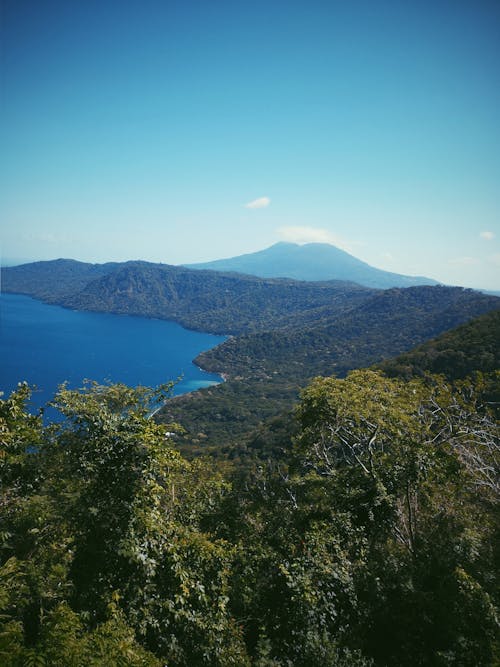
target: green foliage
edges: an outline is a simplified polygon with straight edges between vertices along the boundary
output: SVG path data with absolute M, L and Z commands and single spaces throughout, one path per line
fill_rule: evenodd
M 247 331 L 259 331 L 294 324 L 298 321 L 310 322 L 317 318 L 319 312 L 328 314 L 344 312 L 365 301 L 373 291 L 354 284 L 333 281 L 329 283 L 310 283 L 279 279 L 261 279 L 256 277 L 205 271 L 195 271 L 180 267 L 142 262 L 128 262 L 119 264 L 90 265 L 65 260 L 2 268 L 2 286 L 5 291 L 25 293 L 50 302 L 76 309 L 120 313 L 174 320 L 190 328 L 216 333 L 235 334 Z
M 213 539 L 205 529 L 228 486 L 210 466 L 185 461 L 170 446 L 167 435 L 175 427 L 157 424 L 147 417 L 159 398 L 164 397 L 168 387 L 156 392 L 117 385 L 101 386 L 91 382 L 79 392 L 62 387 L 54 402 L 66 419 L 43 430 L 38 419 L 37 450 L 26 451 L 33 442 L 32 430 L 25 427 L 33 421 L 20 408 L 28 393 L 24 390 L 1 404 L 4 413 L 15 416 L 4 426 L 4 441 L 16 443 L 15 457 L 25 456 L 30 468 L 39 466 L 38 486 L 29 495 L 21 484 L 25 471 L 16 464 L 17 479 L 10 473 L 11 487 L 24 489 L 24 494 L 4 494 L 1 501 L 5 523 L 0 604 L 3 610 L 0 648 L 7 654 L 34 664 L 160 664 L 147 651 L 149 646 L 159 656 L 176 664 L 244 664 L 246 658 L 237 629 L 227 610 L 229 572 L 233 549 L 224 541 Z M 53 637 L 64 631 L 59 643 Z
M 168 385 L 157 390 L 90 383 L 77 392 L 63 386 L 54 400 L 64 419 L 47 427 L 24 409 L 30 390 L 24 386 L 0 404 L 2 456 L 0 571 L 0 663 L 9 667 L 78 665 L 268 667 L 410 667 L 417 666 L 492 667 L 498 655 L 498 586 L 496 582 L 498 531 L 498 425 L 493 412 L 482 405 L 483 382 L 480 375 L 452 387 L 441 377 L 407 380 L 389 379 L 379 372 L 357 370 L 342 379 L 316 377 L 304 391 L 296 411 L 296 432 L 276 420 L 274 436 L 264 446 L 274 453 L 282 445 L 279 457 L 226 479 L 214 463 L 200 458 L 188 461 L 172 448 L 173 424 L 159 424 L 149 417 L 153 406 L 170 392 Z
M 436 287 L 421 287 L 401 290 L 395 289 L 374 295 L 349 311 L 315 313 L 313 320 L 302 322 L 296 318 L 292 327 L 237 336 L 198 356 L 196 363 L 207 370 L 224 373 L 229 379 L 224 386 L 201 391 L 193 398 L 178 397 L 169 403 L 158 418 L 168 420 L 173 419 L 185 426 L 186 434 L 181 442 L 186 444 L 185 448 L 208 449 L 220 456 L 227 445 L 236 444 L 240 456 L 247 458 L 250 453 L 245 442 L 253 438 L 252 431 L 260 426 L 263 421 L 290 410 L 297 399 L 299 391 L 314 377 L 333 375 L 343 377 L 352 369 L 371 365 L 409 349 L 448 329 L 498 306 L 494 298 L 458 288 Z M 460 365 L 468 371 L 495 368 L 500 336 L 491 324 L 499 320 L 492 314 L 477 331 L 473 322 L 461 355 L 470 361 Z M 497 384 L 490 381 L 486 400 L 498 400 Z M 493 331 L 483 338 L 481 332 L 485 327 Z M 455 341 L 462 336 L 459 329 Z M 252 401 L 247 400 L 248 395 L 254 396 Z M 482 362 L 489 358 L 487 367 Z
M 362 616 L 363 650 L 384 665 L 450 664 L 459 665 L 490 664 L 493 658 L 496 618 L 490 577 L 496 566 L 486 555 L 495 536 L 491 529 L 494 487 L 478 484 L 478 475 L 487 458 L 478 459 L 476 468 L 468 464 L 467 455 L 481 443 L 488 454 L 498 446 L 498 426 L 493 419 L 477 415 L 474 403 L 472 386 L 464 386 L 458 394 L 437 380 L 432 388 L 416 381 L 404 382 L 387 379 L 368 370 L 350 373 L 346 380 L 318 379 L 304 393 L 299 415 L 303 428 L 297 447 L 297 458 L 303 469 L 315 478 L 320 477 L 322 487 L 367 539 L 366 559 L 355 585 Z
M 70 308 L 137 315 L 173 320 L 193 329 L 234 336 L 216 348 L 200 355 L 195 362 L 206 370 L 224 374 L 230 380 L 224 388 L 202 390 L 195 401 L 176 400 L 158 418 L 164 421 L 178 421 L 187 431 L 179 443 L 183 451 L 208 452 L 216 456 L 248 459 L 265 455 L 256 445 L 252 431 L 261 428 L 263 422 L 291 410 L 301 389 L 316 375 L 344 377 L 350 370 L 382 362 L 472 318 L 498 308 L 499 298 L 465 289 L 441 286 L 423 286 L 404 289 L 373 290 L 350 283 L 335 281 L 316 283 L 205 271 L 141 262 L 93 265 L 65 260 L 2 268 L 3 287 L 5 291 L 26 293 Z M 485 364 L 494 364 L 489 349 L 482 349 L 481 337 L 470 336 L 470 343 L 452 362 L 457 367 L 482 369 Z M 489 401 L 498 399 L 492 386 Z M 482 359 L 471 353 L 474 347 Z
M 298 387 L 291 384 L 285 385 L 274 381 L 252 380 L 229 380 L 219 385 L 170 399 L 154 418 L 160 421 L 175 421 L 183 425 L 184 431 L 175 438 L 175 443 L 184 456 L 191 458 L 201 455 L 209 455 L 218 459 L 227 459 L 237 464 L 245 463 L 255 458 L 267 460 L 269 454 L 278 454 L 284 439 L 278 434 L 274 436 L 270 434 L 270 429 L 277 429 L 277 423 L 281 422 L 281 429 L 285 440 L 293 421 L 291 410 L 299 395 Z M 267 420 L 276 420 L 267 425 Z
M 40 433 L 41 421 L 39 417 L 27 414 L 25 409 L 32 392 L 26 383 L 22 383 L 6 400 L 0 400 L 0 482 L 3 493 L 10 484 L 16 485 L 27 481 L 28 476 L 33 483 L 31 476 L 27 474 L 27 469 L 30 465 L 30 457 L 25 456 L 27 447 L 36 448 L 40 445 Z
M 206 370 L 224 372 L 233 377 L 286 379 L 300 384 L 316 375 L 331 375 L 344 376 L 350 369 L 370 365 L 405 351 L 474 317 L 498 308 L 499 299 L 460 288 L 440 287 L 415 287 L 406 289 L 393 289 L 372 295 L 348 310 L 331 309 L 327 312 L 315 313 L 307 322 L 299 322 L 295 316 L 293 326 L 278 329 L 270 323 L 267 331 L 249 333 L 231 338 L 221 345 L 198 356 L 198 361 Z M 476 339 L 476 349 L 483 350 L 481 338 Z
M 500 368 L 500 310 L 495 310 L 474 319 L 419 346 L 415 349 L 407 353 L 386 361 L 379 366 L 388 376 L 408 378 L 416 376 L 422 377 L 425 373 L 441 374 L 451 381 L 465 378 L 476 370 L 486 374 L 496 371 Z

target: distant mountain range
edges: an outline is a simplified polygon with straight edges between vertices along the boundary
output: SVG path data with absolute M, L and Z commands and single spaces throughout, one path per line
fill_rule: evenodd
M 303 245 L 281 242 L 264 250 L 231 258 L 202 263 L 185 265 L 192 269 L 201 269 L 248 274 L 266 278 L 279 277 L 305 281 L 325 281 L 334 280 L 351 281 L 367 287 L 383 289 L 394 287 L 407 287 L 423 285 L 435 285 L 439 283 L 432 279 L 420 276 L 415 277 L 389 272 L 375 268 L 333 245 L 321 243 L 311 243 Z

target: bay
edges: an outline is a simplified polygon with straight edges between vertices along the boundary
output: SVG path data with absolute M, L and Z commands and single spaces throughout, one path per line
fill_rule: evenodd
M 188 330 L 173 322 L 132 316 L 75 311 L 44 303 L 23 295 L 1 294 L 0 299 L 0 390 L 7 396 L 21 380 L 37 387 L 32 399 L 32 407 L 36 409 L 52 399 L 60 384 L 67 381 L 71 389 L 81 387 L 85 378 L 99 382 L 119 382 L 134 386 L 154 386 L 181 378 L 173 390 L 176 395 L 222 382 L 222 377 L 201 370 L 192 361 L 200 352 L 211 348 L 223 341 L 225 337 Z

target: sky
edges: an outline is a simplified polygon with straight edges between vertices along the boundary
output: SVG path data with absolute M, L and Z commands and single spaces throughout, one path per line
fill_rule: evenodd
M 3 0 L 0 6 L 0 249 L 3 263 L 64 257 L 93 262 L 139 259 L 176 264 L 206 261 L 256 251 L 280 241 L 332 243 L 376 267 L 405 274 L 429 276 L 445 283 L 500 290 L 500 2 L 481 0 L 361 0 L 211 1 Z

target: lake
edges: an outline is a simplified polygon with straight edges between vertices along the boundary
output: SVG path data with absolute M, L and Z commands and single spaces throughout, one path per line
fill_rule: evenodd
M 83 379 L 126 383 L 131 386 L 155 386 L 182 377 L 175 387 L 174 394 L 180 394 L 221 382 L 223 378 L 200 370 L 192 361 L 200 352 L 211 348 L 223 341 L 224 337 L 187 330 L 174 322 L 129 316 L 76 311 L 44 303 L 23 295 L 0 294 L 0 390 L 7 395 L 23 380 L 37 387 L 32 400 L 33 407 L 39 407 L 51 399 L 61 383 L 67 380 L 71 388 L 81 387 Z

